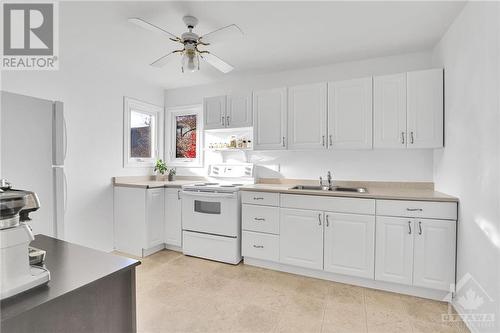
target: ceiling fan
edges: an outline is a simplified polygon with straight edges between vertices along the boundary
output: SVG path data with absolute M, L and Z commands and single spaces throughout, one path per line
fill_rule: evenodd
M 200 58 L 220 71 L 226 74 L 235 68 L 207 50 L 200 50 L 199 47 L 205 47 L 221 39 L 228 38 L 234 36 L 242 36 L 244 32 L 235 24 L 231 24 L 220 28 L 206 34 L 200 36 L 192 31 L 198 23 L 198 19 L 193 16 L 184 16 L 183 21 L 186 25 L 189 31 L 185 32 L 179 37 L 159 27 L 140 18 L 134 17 L 128 19 L 128 21 L 148 30 L 160 33 L 167 36 L 171 40 L 183 44 L 183 48 L 171 52 L 159 58 L 150 64 L 151 66 L 160 67 L 164 66 L 171 59 L 173 54 L 179 54 L 182 56 L 181 67 L 182 72 L 188 71 L 193 72 L 199 70 L 200 66 Z

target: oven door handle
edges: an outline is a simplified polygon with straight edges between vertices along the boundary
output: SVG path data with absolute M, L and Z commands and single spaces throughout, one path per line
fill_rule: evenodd
M 220 193 L 204 192 L 184 191 L 182 191 L 182 195 L 198 197 L 213 198 L 236 198 L 236 193 Z

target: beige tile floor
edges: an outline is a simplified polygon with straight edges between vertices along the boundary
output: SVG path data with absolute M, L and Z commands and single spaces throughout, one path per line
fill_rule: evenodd
M 364 288 L 263 269 L 241 264 L 236 266 L 190 257 L 171 251 L 162 251 L 143 260 L 137 271 L 137 323 L 139 332 L 297 332 L 305 333 L 312 332 L 352 333 L 365 332 L 389 333 L 393 332 L 432 333 L 469 332 L 462 323 L 449 324 L 441 321 L 441 314 L 448 310 L 445 303 Z

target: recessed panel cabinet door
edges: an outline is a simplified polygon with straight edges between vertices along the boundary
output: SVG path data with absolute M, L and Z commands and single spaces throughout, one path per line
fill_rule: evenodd
M 254 141 L 254 150 L 281 150 L 286 149 L 286 145 L 287 101 L 287 88 L 278 88 L 276 89 L 262 90 L 254 92 L 252 105 L 253 109 Z
M 455 283 L 455 257 L 456 235 L 456 221 L 422 219 L 415 222 L 415 238 L 414 263 L 413 284 L 417 286 L 448 291 L 450 291 L 450 285 Z
M 433 70 L 416 71 L 407 73 L 407 112 L 408 148 L 438 148 L 443 146 L 443 69 L 431 69 Z
M 362 277 L 374 279 L 375 233 L 375 216 L 349 214 L 325 213 L 324 257 L 324 270 L 330 272 Z
M 407 140 L 406 125 L 406 73 L 374 77 L 374 97 L 373 95 L 374 103 L 373 107 L 374 115 L 374 140 L 373 144 L 374 148 L 405 148 Z
M 182 205 L 180 193 L 180 189 L 165 188 L 165 244 L 170 245 L 181 247 L 182 245 L 182 228 L 181 209 Z
M 156 189 L 148 189 L 146 192 L 147 199 L 146 212 L 147 244 L 147 248 L 150 248 L 165 242 L 164 241 L 164 188 L 158 188 Z
M 328 83 L 328 139 L 329 147 L 335 149 L 372 149 L 372 77 Z
M 413 239 L 414 228 L 413 221 L 407 218 L 389 217 L 376 217 L 376 238 L 375 279 L 381 281 L 394 282 L 408 285 L 412 284 L 413 252 Z
M 226 125 L 226 96 L 217 96 L 211 97 L 204 98 L 203 106 L 204 114 L 204 129 L 213 129 L 224 128 Z
M 325 149 L 327 144 L 326 140 L 327 122 L 327 87 L 326 83 L 313 84 L 296 86 L 288 88 L 288 149 Z
M 280 209 L 280 261 L 281 263 L 314 269 L 323 269 L 323 212 L 319 211 L 292 209 Z
M 230 128 L 247 127 L 252 126 L 252 98 L 251 94 L 240 94 L 238 95 L 231 95 L 227 96 L 226 127 Z

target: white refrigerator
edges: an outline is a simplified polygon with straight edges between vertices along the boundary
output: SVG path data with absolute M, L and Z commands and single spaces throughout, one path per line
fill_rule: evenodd
M 64 239 L 64 216 L 67 198 L 67 183 L 64 171 L 64 162 L 67 150 L 67 135 L 62 102 L 46 100 L 2 91 L 0 95 L 1 100 L 0 125 L 0 178 L 5 178 L 16 188 L 34 191 L 38 194 L 40 201 L 40 209 L 29 216 L 34 220 L 30 224 L 35 234 L 43 234 Z

